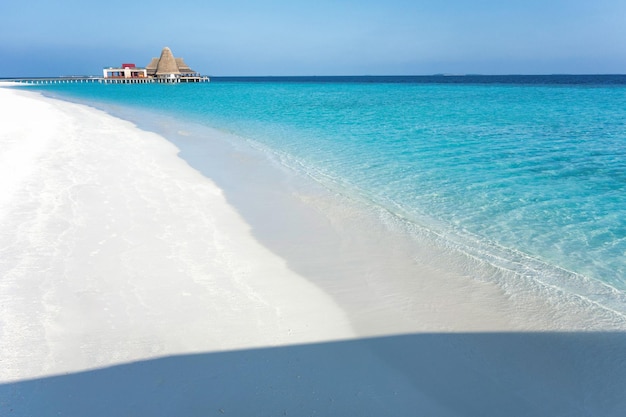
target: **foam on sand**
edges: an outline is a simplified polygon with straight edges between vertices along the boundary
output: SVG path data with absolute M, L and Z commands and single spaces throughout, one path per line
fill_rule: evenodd
M 361 227 L 369 219 L 354 216 L 355 211 L 326 210 L 327 201 L 302 191 L 299 195 L 311 210 L 272 194 L 268 213 L 276 213 L 278 203 L 288 206 L 279 222 L 309 236 L 298 249 L 276 242 L 272 252 L 255 238 L 240 212 L 228 204 L 223 191 L 177 156 L 177 148 L 160 136 L 88 107 L 44 98 L 33 92 L 0 88 L 0 415 L 28 416 L 77 415 L 146 415 L 153 416 L 264 415 L 391 416 L 419 414 L 437 416 L 622 416 L 626 410 L 623 388 L 626 384 L 626 333 L 575 331 L 575 314 L 567 320 L 545 314 L 549 304 L 533 301 L 517 304 L 494 285 L 421 265 L 423 259 L 410 263 L 413 279 L 394 279 L 407 273 L 404 262 L 415 254 L 402 253 L 379 229 Z M 260 241 L 287 239 L 269 227 Z M 276 253 L 293 254 L 287 262 Z M 372 240 L 382 249 L 372 253 Z

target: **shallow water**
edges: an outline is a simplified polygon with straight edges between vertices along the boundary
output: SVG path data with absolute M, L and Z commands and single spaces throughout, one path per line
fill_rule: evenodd
M 411 79 L 383 82 L 368 79 L 306 80 L 263 79 L 252 82 L 218 82 L 196 85 L 63 85 L 44 87 L 47 92 L 106 104 L 108 110 L 124 116 L 128 107 L 159 112 L 182 122 L 172 132 L 180 133 L 190 121 L 231 134 L 227 139 L 252 145 L 289 169 L 308 176 L 332 191 L 376 213 L 383 225 L 453 255 L 457 265 L 469 275 L 486 274 L 512 293 L 551 291 L 551 297 L 562 297 L 567 304 L 580 299 L 626 314 L 626 121 L 626 85 L 617 78 L 591 82 L 587 79 L 548 77 L 532 82 L 475 82 L 421 83 Z M 182 157 L 193 158 L 193 144 L 188 141 Z

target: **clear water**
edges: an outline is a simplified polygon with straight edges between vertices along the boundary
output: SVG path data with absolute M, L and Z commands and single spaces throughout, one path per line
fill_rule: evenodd
M 528 78 L 405 78 L 375 79 L 371 78 L 219 80 L 204 85 L 112 85 L 72 84 L 44 87 L 47 91 L 89 100 L 150 109 L 233 133 L 278 156 L 284 164 L 301 171 L 334 190 L 391 214 L 407 227 L 407 233 L 427 233 L 475 261 L 487 263 L 507 273 L 556 286 L 625 313 L 626 273 L 626 77 L 556 77 Z

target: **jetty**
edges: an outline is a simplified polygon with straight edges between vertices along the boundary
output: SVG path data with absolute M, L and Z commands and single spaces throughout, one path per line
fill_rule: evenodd
M 77 83 L 100 83 L 105 82 L 102 77 L 92 76 L 64 76 L 60 77 L 39 77 L 17 78 L 6 78 L 0 79 L 0 83 L 15 83 L 33 85 L 54 84 Z
M 202 75 L 191 69 L 185 62 L 183 58 L 175 58 L 169 47 L 164 47 L 159 58 L 153 58 L 146 67 L 138 67 L 133 63 L 125 63 L 118 67 L 105 67 L 101 76 L 73 76 L 51 77 L 7 78 L 0 81 L 38 85 L 42 84 L 85 83 L 126 84 L 165 83 L 169 84 L 188 83 L 199 83 L 210 82 L 210 77 Z

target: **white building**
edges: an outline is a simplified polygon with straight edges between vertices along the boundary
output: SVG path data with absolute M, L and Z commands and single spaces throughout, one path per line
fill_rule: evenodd
M 103 70 L 103 75 L 105 79 L 135 79 L 138 81 L 141 79 L 147 79 L 148 76 L 146 68 L 139 68 L 134 65 L 136 64 L 122 64 L 122 66 L 117 68 L 113 67 L 105 68 Z

